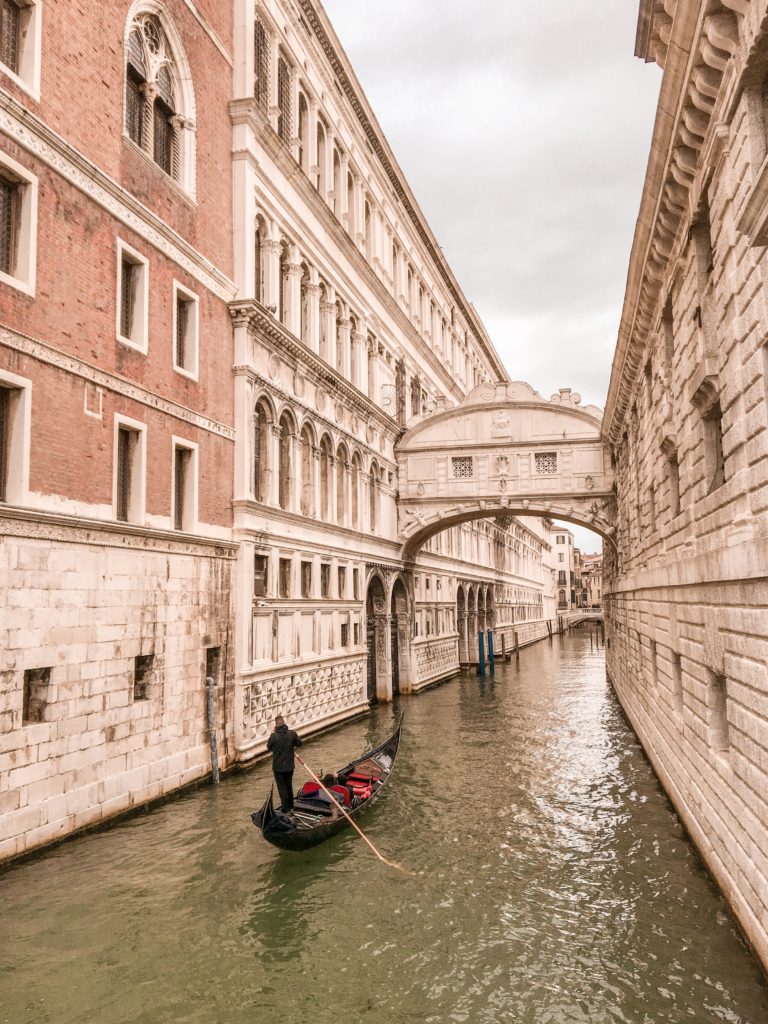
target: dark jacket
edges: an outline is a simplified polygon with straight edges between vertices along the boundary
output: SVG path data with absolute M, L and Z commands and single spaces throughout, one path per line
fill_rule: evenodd
M 283 724 L 275 729 L 268 739 L 267 748 L 272 752 L 273 764 L 273 771 L 290 771 L 294 769 L 295 765 L 293 752 L 295 747 L 301 746 L 301 740 L 295 731 L 288 729 L 287 725 Z

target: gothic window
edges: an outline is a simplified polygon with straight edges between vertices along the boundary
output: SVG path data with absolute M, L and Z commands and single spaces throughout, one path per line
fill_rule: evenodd
M 312 456 L 313 446 L 310 428 L 306 425 L 300 434 L 300 492 L 301 514 L 307 517 L 312 515 L 313 497 Z
M 271 415 L 265 402 L 261 401 L 256 404 L 254 412 L 253 480 L 253 493 L 256 501 L 263 502 L 267 501 L 267 476 L 269 465 L 268 453 L 269 449 L 269 434 L 271 427 Z
M 153 159 L 164 172 L 190 191 L 193 179 L 193 134 L 191 130 L 191 99 L 188 83 L 186 97 L 181 85 L 182 79 L 190 77 L 179 74 L 179 58 L 174 53 L 167 33 L 156 15 L 144 12 L 134 18 L 127 36 L 125 82 L 125 131 L 129 138 Z
M 555 475 L 557 472 L 557 452 L 545 452 L 535 454 L 535 472 L 539 475 Z
M 286 145 L 290 145 L 292 136 L 291 85 L 292 69 L 281 51 L 278 58 L 277 93 L 277 106 L 278 110 L 277 131 L 280 138 Z
M 262 21 L 257 18 L 255 23 L 254 42 L 254 97 L 259 108 L 266 114 L 269 107 L 270 53 L 270 42 L 268 33 Z

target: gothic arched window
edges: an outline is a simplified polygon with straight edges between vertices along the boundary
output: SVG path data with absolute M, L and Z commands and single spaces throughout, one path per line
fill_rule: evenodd
M 136 15 L 129 27 L 126 44 L 125 88 L 126 92 L 125 121 L 126 134 L 138 146 L 167 174 L 189 191 L 194 189 L 194 104 L 189 73 L 178 45 L 172 45 L 169 34 L 158 16 L 147 11 Z

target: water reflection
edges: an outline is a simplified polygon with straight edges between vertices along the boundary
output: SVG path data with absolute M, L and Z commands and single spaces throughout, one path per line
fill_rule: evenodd
M 514 1024 L 713 1022 L 763 1024 L 768 1018 L 768 992 L 654 778 L 606 683 L 601 650 L 576 635 L 524 650 L 517 664 L 497 662 L 494 678 L 467 674 L 414 699 L 402 699 L 406 714 L 403 742 L 394 779 L 363 825 L 384 854 L 414 870 L 412 877 L 387 870 L 351 832 L 303 854 L 283 854 L 264 843 L 248 818 L 272 784 L 267 764 L 100 834 L 77 840 L 0 876 L 0 924 L 4 960 L 0 969 L 0 1024 L 120 1024 L 346 1022 Z M 309 741 L 304 748 L 312 768 L 337 766 L 392 732 L 400 708 L 384 706 L 357 722 Z

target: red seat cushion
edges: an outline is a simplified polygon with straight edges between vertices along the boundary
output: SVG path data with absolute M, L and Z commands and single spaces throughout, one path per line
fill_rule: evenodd
M 311 781 L 305 783 L 299 793 L 299 797 L 305 797 L 314 795 L 321 790 L 321 788 L 318 783 Z
M 342 803 L 346 808 L 350 803 L 349 793 L 346 787 L 338 786 L 330 787 L 330 792 L 340 797 Z

